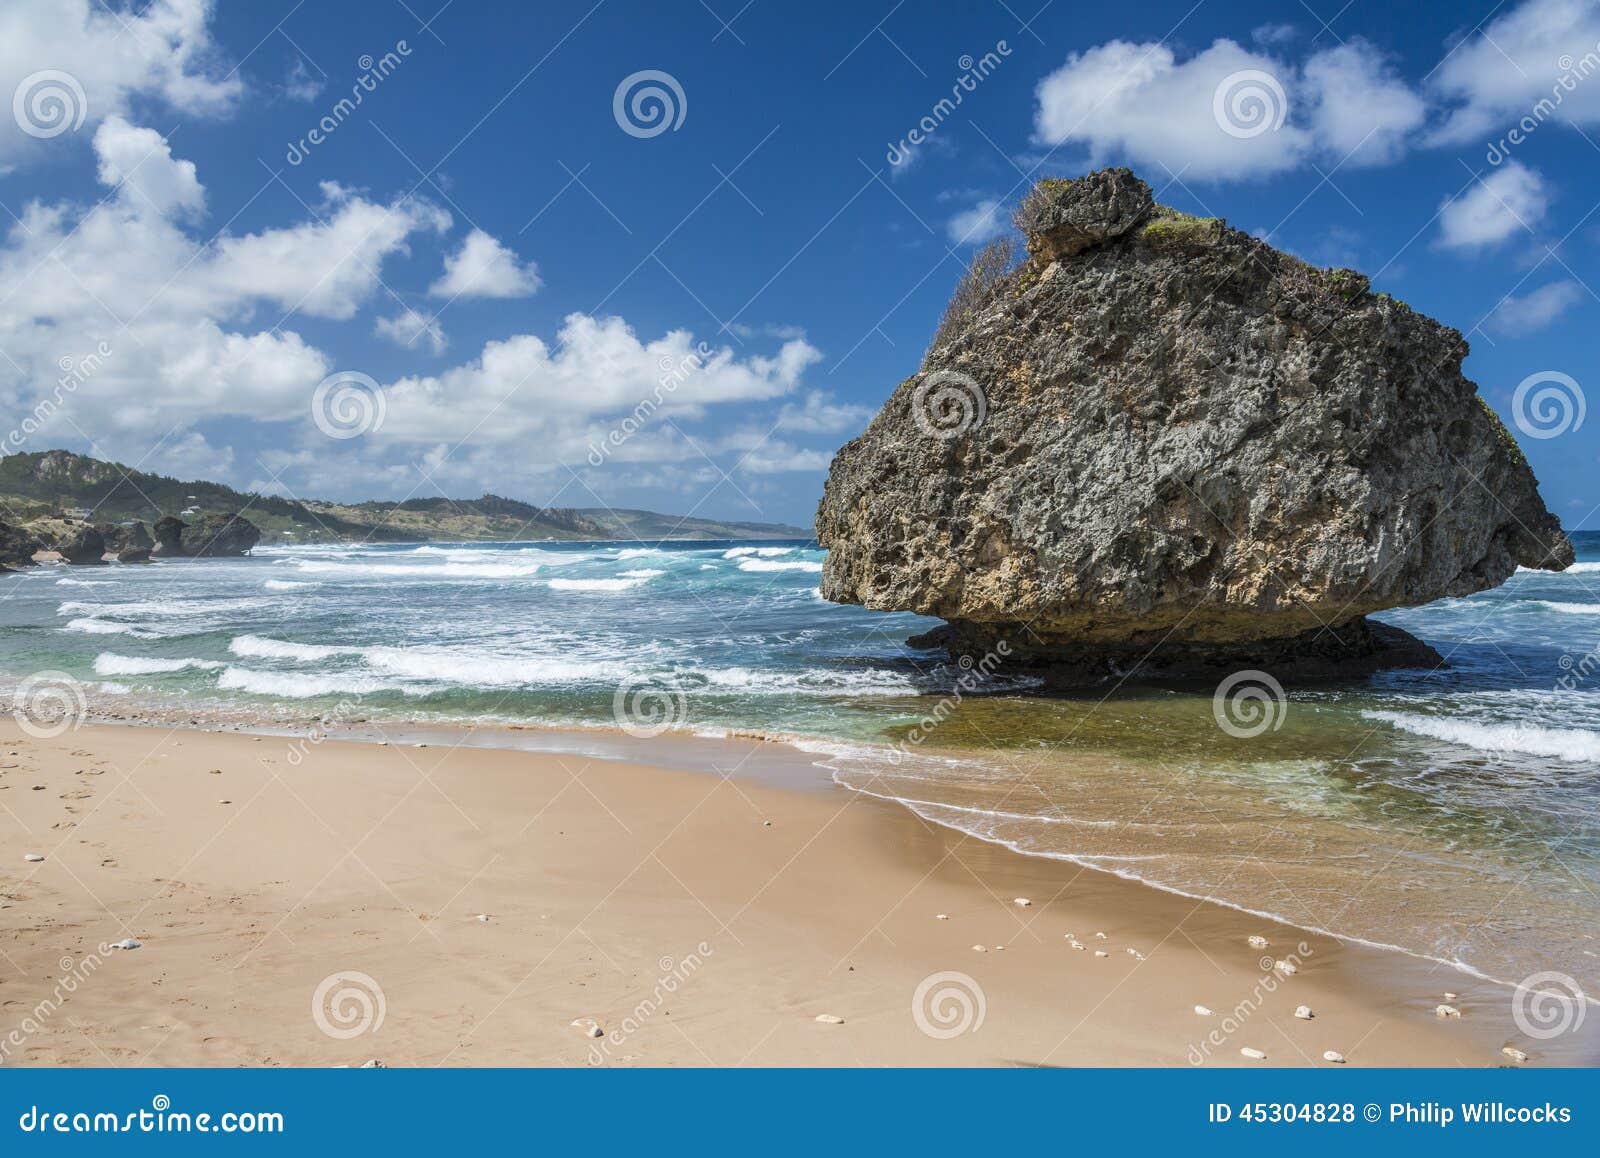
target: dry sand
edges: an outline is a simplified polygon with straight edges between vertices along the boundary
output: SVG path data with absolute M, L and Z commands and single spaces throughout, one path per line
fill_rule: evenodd
M 1593 1063 L 1600 1054 L 1592 1032 L 1543 1043 L 1517 1033 L 1508 989 L 1395 953 L 1351 945 L 1067 864 L 1023 856 L 922 822 L 899 806 L 837 789 L 781 745 L 653 746 L 666 763 L 716 765 L 732 774 L 524 751 L 298 740 L 155 728 L 88 726 L 40 740 L 0 723 L 0 1061 L 10 1065 L 97 1065 L 525 1065 L 1321 1065 L 1328 1049 L 1359 1065 L 1509 1065 L 1500 1048 L 1513 1043 L 1538 1064 Z M 1262 956 L 1300 960 L 1288 979 L 1259 967 Z M 1447 990 L 1462 1018 L 1435 1016 Z M 598 1039 L 571 1023 L 586 1017 L 605 1031 Z

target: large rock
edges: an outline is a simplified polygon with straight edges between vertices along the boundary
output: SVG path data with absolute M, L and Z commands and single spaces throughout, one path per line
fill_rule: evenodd
M 1088 677 L 1135 666 L 1179 669 L 1306 653 L 1331 669 L 1342 656 L 1367 661 L 1398 641 L 1359 622 L 1366 613 L 1489 589 L 1521 566 L 1561 570 L 1574 555 L 1514 440 L 1460 371 L 1468 346 L 1459 333 L 1380 293 L 1353 271 L 1316 269 L 1216 220 L 1192 219 L 1153 204 L 1148 187 L 1125 169 L 1040 185 L 1019 210 L 1031 256 L 952 325 L 862 435 L 837 453 L 817 516 L 818 539 L 829 552 L 821 583 L 825 598 L 885 610 L 909 610 L 951 621 L 936 642 L 968 655 L 1004 636 L 1020 660 L 1076 666 Z M 1392 658 L 1413 663 L 1431 653 L 1408 646 Z
M 117 553 L 130 549 L 141 549 L 148 550 L 154 547 L 155 542 L 144 522 L 136 520 L 125 524 L 119 523 L 108 523 L 98 524 L 95 529 L 101 534 L 108 552 Z
M 240 514 L 205 513 L 197 516 L 193 523 L 186 523 L 174 516 L 165 516 L 155 524 L 153 530 L 156 543 L 153 553 L 158 556 L 209 557 L 241 556 L 248 553 L 260 539 L 260 531 Z
M 45 549 L 45 545 L 36 535 L 24 528 L 0 522 L 0 570 L 28 566 L 34 562 L 33 557 L 36 552 Z

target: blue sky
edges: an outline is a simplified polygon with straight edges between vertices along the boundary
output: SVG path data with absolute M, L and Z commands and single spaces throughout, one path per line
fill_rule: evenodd
M 345 498 L 504 494 L 553 505 L 615 505 L 809 524 L 830 456 L 916 367 L 972 246 L 1002 230 L 1029 181 L 1128 162 L 1169 205 L 1220 217 L 1319 264 L 1355 266 L 1387 291 L 1470 335 L 1467 373 L 1510 424 L 1518 385 L 1528 380 L 1519 435 L 1549 503 L 1569 526 L 1594 525 L 1600 416 L 1563 417 L 1600 383 L 1594 358 L 1600 282 L 1600 2 L 1575 0 L 1431 4 L 1051 3 L 641 3 L 618 0 L 512 5 L 416 0 L 353 3 L 7 0 L 0 9 L 0 86 L 15 99 L 0 127 L 0 390 L 15 428 L 3 449 L 88 448 L 143 468 L 293 494 Z M 627 101 L 642 86 L 664 94 L 674 111 L 665 127 Z M 898 165 L 899 145 L 927 117 L 927 141 Z M 1216 103 L 1225 80 L 1244 85 L 1240 104 Z

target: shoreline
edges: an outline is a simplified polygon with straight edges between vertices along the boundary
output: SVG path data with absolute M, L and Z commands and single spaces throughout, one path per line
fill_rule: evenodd
M 105 1064 L 82 1040 L 90 1025 L 138 1037 L 149 1064 L 454 1064 L 584 1064 L 591 1047 L 605 1064 L 1193 1064 L 1319 1064 L 1326 1048 L 1357 1064 L 1511 1064 L 1501 1046 L 1523 1050 L 1534 1064 L 1594 1064 L 1600 1057 L 1593 1032 L 1538 1042 L 1518 1032 L 1505 988 L 1397 951 L 1373 949 L 1053 858 L 1026 855 L 922 819 L 904 805 L 842 788 L 771 741 L 638 741 L 643 760 L 510 748 L 365 743 L 329 738 L 290 762 L 292 737 L 92 724 L 50 740 L 30 739 L 8 720 L 0 733 L 0 792 L 8 915 L 0 1028 L 39 1001 L 57 964 L 127 935 L 144 942 L 138 951 L 113 951 L 86 986 L 4 1061 L 11 1064 Z M 392 1031 L 337 1040 L 317 1031 L 307 1011 L 316 983 L 346 967 L 384 978 Z M 921 980 L 949 972 L 970 979 L 987 998 L 987 1026 L 946 1039 L 919 1031 L 910 1007 Z M 670 982 L 672 1013 L 621 1028 L 655 984 Z M 335 831 L 352 817 L 378 821 L 374 832 L 342 847 Z M 181 920 L 153 923 L 145 913 L 183 897 Z M 701 959 L 692 985 L 656 964 Z M 1457 991 L 1461 1019 L 1434 1016 L 1445 991 Z M 1269 954 L 1299 962 L 1293 977 L 1259 967 Z M 201 1007 L 180 1018 L 160 995 L 171 977 L 174 999 Z M 607 1036 L 590 1040 L 569 1022 L 595 1016 Z M 20 843 L 46 843 L 44 863 L 22 863 Z M 1211 1047 L 1206 1036 L 1233 1019 L 1242 1025 Z M 1310 1022 L 1292 1016 L 1302 1002 L 1316 1011 Z M 172 1023 L 163 1037 L 139 1027 Z

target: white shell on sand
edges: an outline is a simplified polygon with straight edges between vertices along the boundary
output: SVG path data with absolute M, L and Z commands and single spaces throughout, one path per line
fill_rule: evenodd
M 1024 897 L 1018 897 L 1013 900 L 1014 904 L 1020 907 L 1028 907 L 1032 905 L 1031 899 Z
M 1336 1051 L 1330 1050 L 1324 1052 L 1322 1056 L 1325 1061 L 1336 1064 L 1343 1064 L 1346 1060 L 1343 1054 Z
M 1458 999 L 1459 995 L 1453 992 L 1446 992 L 1442 995 L 1447 1002 L 1452 1002 Z
M 1297 966 L 1286 960 L 1278 960 L 1274 962 L 1274 968 L 1285 975 L 1295 975 L 1298 971 Z
M 941 913 L 936 915 L 936 920 L 944 921 L 950 919 L 948 914 Z
M 1213 1012 L 1209 1007 L 1198 1004 L 1194 1006 L 1194 1012 L 1200 1016 L 1212 1016 Z
M 1084 950 L 1085 946 L 1080 942 L 1076 940 L 1071 940 L 1069 943 L 1072 949 L 1080 951 Z
M 1248 942 L 1253 948 L 1262 949 L 1268 947 L 1269 943 L 1266 937 L 1258 935 L 1252 935 L 1248 938 Z
M 474 916 L 477 921 L 488 923 L 491 919 L 491 915 L 486 913 L 481 913 Z
M 1094 935 L 1095 939 L 1106 940 L 1108 935 L 1102 931 L 1097 931 Z
M 818 1014 L 814 1020 L 819 1023 L 834 1025 L 844 1024 L 844 1019 L 835 1015 L 827 1014 Z
M 1439 1004 L 1436 1008 L 1435 1012 L 1438 1017 L 1445 1018 L 1460 1018 L 1462 1015 L 1460 1009 L 1452 1005 L 1446 1004 Z
M 1511 1059 L 1518 1062 L 1526 1062 L 1529 1056 L 1524 1052 L 1512 1046 L 1507 1045 L 1501 1049 L 1502 1054 Z
M 1006 947 L 1004 944 L 1000 944 L 993 947 L 995 951 L 1004 951 Z
M 1145 955 L 1137 949 L 1129 947 L 1125 950 L 1128 954 L 1138 960 L 1145 960 Z
M 978 944 L 972 946 L 973 951 L 980 952 L 986 952 L 987 948 L 984 945 Z
M 110 944 L 110 948 L 122 950 L 133 950 L 141 947 L 141 942 L 130 937 Z
M 36 863 L 45 861 L 45 856 L 35 853 L 26 853 L 23 858 L 26 862 Z
M 1109 953 L 1104 950 L 1095 950 L 1095 956 L 1101 958 L 1105 958 L 1109 957 Z
M 1249 1047 L 1242 1047 L 1239 1052 L 1244 1056 L 1256 1060 L 1264 1060 L 1267 1055 L 1262 1051 Z
M 595 1019 L 591 1017 L 579 1017 L 570 1023 L 573 1027 L 578 1028 L 588 1037 L 597 1038 L 604 1036 L 604 1031 Z
M 1313 1019 L 1315 1015 L 1309 1006 L 1305 1005 L 1298 1005 L 1294 1011 L 1294 1016 L 1299 1019 L 1305 1020 L 1309 1020 Z
M 379 1059 L 369 1059 L 358 1068 L 371 1069 L 388 1068 L 386 1064 Z

